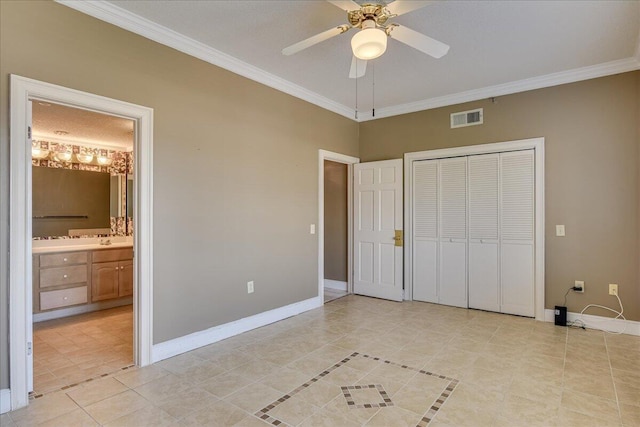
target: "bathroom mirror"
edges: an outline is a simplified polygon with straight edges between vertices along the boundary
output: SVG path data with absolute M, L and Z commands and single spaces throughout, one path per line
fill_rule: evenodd
M 32 195 L 33 237 L 69 236 L 69 230 L 76 229 L 110 229 L 110 173 L 33 166 L 32 171 Z

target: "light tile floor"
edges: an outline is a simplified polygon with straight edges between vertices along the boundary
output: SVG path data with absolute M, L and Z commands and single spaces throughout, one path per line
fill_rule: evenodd
M 640 337 L 561 327 L 517 317 L 415 302 L 398 303 L 350 295 L 317 309 L 141 369 L 137 368 L 36 399 L 27 407 L 1 416 L 1 427 L 29 425 L 62 426 L 80 425 L 133 426 L 266 426 L 265 420 L 303 426 L 426 426 L 636 426 L 640 425 Z
M 112 373 L 133 363 L 133 314 L 132 305 L 120 307 L 69 317 L 35 323 L 33 332 L 34 346 L 34 394 L 39 395 L 106 374 Z

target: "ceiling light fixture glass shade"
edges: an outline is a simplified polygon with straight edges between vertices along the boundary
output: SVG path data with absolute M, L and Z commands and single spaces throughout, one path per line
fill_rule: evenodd
M 32 147 L 32 158 L 37 159 L 43 159 L 48 157 L 50 152 L 49 150 L 36 147 Z
M 387 43 L 387 35 L 383 30 L 371 27 L 373 28 L 365 28 L 354 35 L 351 41 L 352 49 L 354 56 L 362 60 L 371 60 L 379 57 L 386 51 Z
M 92 162 L 94 156 L 90 153 L 79 153 L 75 155 L 77 159 L 80 163 L 87 164 Z

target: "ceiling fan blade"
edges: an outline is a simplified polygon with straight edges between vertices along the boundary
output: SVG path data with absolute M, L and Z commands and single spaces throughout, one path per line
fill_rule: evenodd
M 330 38 L 343 33 L 350 28 L 348 25 L 344 25 L 335 27 L 313 36 L 283 49 L 282 52 L 283 55 L 292 55 L 298 52 Z
M 391 13 L 398 16 L 408 13 L 426 6 L 435 2 L 426 0 L 425 1 L 411 0 L 395 0 L 386 7 Z
M 405 44 L 429 55 L 435 58 L 440 58 L 448 52 L 450 47 L 446 44 L 403 26 L 395 24 L 397 25 L 390 27 L 390 37 Z
M 367 60 L 362 60 L 354 56 L 352 58 L 351 66 L 349 74 L 349 78 L 359 78 L 364 76 L 366 72 Z
M 356 10 L 360 9 L 360 5 L 351 0 L 326 0 L 330 3 L 345 11 L 349 11 Z

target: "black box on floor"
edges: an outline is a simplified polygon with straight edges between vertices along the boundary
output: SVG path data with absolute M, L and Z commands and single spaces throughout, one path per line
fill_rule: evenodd
M 566 326 L 567 318 L 567 308 L 563 306 L 555 306 L 555 325 L 562 326 Z

